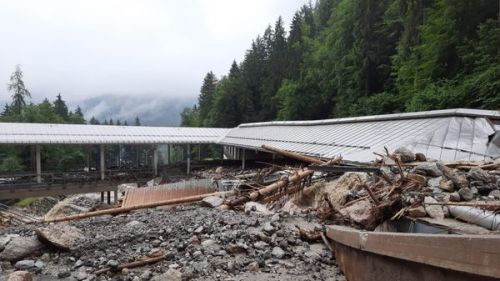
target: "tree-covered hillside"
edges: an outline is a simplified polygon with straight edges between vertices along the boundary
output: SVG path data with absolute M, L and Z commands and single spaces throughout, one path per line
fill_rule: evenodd
M 217 79 L 211 71 L 205 77 L 197 105 L 184 109 L 181 117 L 183 126 L 202 126 L 231 127 L 246 122 L 277 120 L 311 119 L 462 107 L 500 110 L 500 9 L 498 0 L 319 0 L 313 5 L 303 6 L 297 11 L 287 33 L 280 18 L 252 42 L 242 62 L 233 62 L 228 74 Z

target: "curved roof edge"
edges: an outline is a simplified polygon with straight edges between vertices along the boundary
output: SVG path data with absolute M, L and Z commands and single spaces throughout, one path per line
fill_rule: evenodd
M 240 124 L 238 127 L 242 128 L 247 127 L 270 126 L 307 126 L 336 124 L 347 123 L 367 122 L 374 121 L 400 120 L 407 119 L 415 119 L 422 118 L 459 116 L 468 117 L 484 117 L 495 120 L 500 120 L 500 111 L 461 108 L 451 109 L 415 112 L 390 114 L 342 118 L 304 121 L 277 121 L 261 122 Z

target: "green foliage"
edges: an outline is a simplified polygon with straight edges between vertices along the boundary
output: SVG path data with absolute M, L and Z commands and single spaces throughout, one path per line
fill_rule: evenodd
M 340 116 L 353 116 L 462 107 L 500 110 L 500 31 L 499 0 L 318 0 L 315 5 L 305 5 L 296 12 L 291 22 L 289 35 L 285 34 L 281 18 L 254 40 L 239 67 L 240 73 L 237 79 L 223 78 L 215 88 L 209 116 L 197 115 L 195 110 L 186 110 L 182 116 L 193 115 L 197 121 L 191 124 L 229 127 L 244 122 L 276 120 L 316 119 Z
M 28 197 L 30 198 L 26 198 L 19 201 L 15 204 L 16 207 L 25 208 L 31 205 L 37 201 L 39 199 L 36 197 Z

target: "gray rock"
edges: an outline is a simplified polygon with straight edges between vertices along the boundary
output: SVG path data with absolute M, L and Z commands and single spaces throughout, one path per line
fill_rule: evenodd
M 432 177 L 439 177 L 443 175 L 442 171 L 439 169 L 436 163 L 424 163 L 426 164 L 421 164 L 416 167 L 414 171 L 419 174 Z
M 43 269 L 45 267 L 45 263 L 39 260 L 35 262 L 34 266 L 39 269 Z
M 467 201 L 471 201 L 474 197 L 474 195 L 473 191 L 469 188 L 463 187 L 458 190 L 458 192 L 463 200 Z
M 413 162 L 415 159 L 415 154 L 411 151 L 408 149 L 404 147 L 400 147 L 394 151 L 394 155 L 395 154 L 400 158 L 403 163 Z
M 268 247 L 270 245 L 267 243 L 262 241 L 258 241 L 253 244 L 254 248 L 259 249 L 264 249 Z
M 7 235 L 0 237 L 0 252 L 4 250 L 6 245 L 10 242 L 12 238 L 17 237 L 19 237 L 19 235 L 15 234 L 7 234 Z
M 179 270 L 170 268 L 168 271 L 160 275 L 156 276 L 151 279 L 151 281 L 182 281 L 182 274 Z
M 108 260 L 106 264 L 108 266 L 112 268 L 117 268 L 119 266 L 119 262 L 115 260 Z
M 205 207 L 215 208 L 223 204 L 224 202 L 225 201 L 221 198 L 217 196 L 208 196 L 210 197 L 206 197 L 200 202 L 200 206 Z
M 276 258 L 280 259 L 284 257 L 285 253 L 280 247 L 274 247 L 272 251 L 272 256 L 274 256 Z
M 125 225 L 125 227 L 130 228 L 139 228 L 145 225 L 144 224 L 144 223 L 134 220 L 132 221 L 131 221 Z
M 60 279 L 69 277 L 71 274 L 69 270 L 61 270 L 63 271 L 59 271 L 57 274 L 58 278 L 60 278 Z
M 275 232 L 275 228 L 272 226 L 270 222 L 266 222 L 263 227 L 264 232 L 269 233 L 267 234 L 271 234 Z
M 467 176 L 471 179 L 473 180 L 480 181 L 485 183 L 489 183 L 493 181 L 494 181 L 495 178 L 489 174 L 489 173 L 482 169 L 478 167 L 475 167 L 470 169 Z
M 34 236 L 28 237 L 13 237 L 10 241 L 5 247 L 5 248 L 0 254 L 0 260 L 4 260 L 13 261 L 19 260 L 27 256 L 32 255 L 38 254 L 43 247 L 39 240 Z
M 245 213 L 254 212 L 265 215 L 271 215 L 275 213 L 271 211 L 264 205 L 256 202 L 251 201 L 246 203 L 245 202 L 244 209 Z
M 8 281 L 32 281 L 33 279 L 32 275 L 30 272 L 26 271 L 15 271 L 9 275 Z
M 457 192 L 454 192 L 450 193 L 449 201 L 450 200 L 452 202 L 457 202 L 461 201 L 461 197 L 459 193 Z
M 85 238 L 82 232 L 77 228 L 69 225 L 63 224 L 58 224 L 47 227 L 38 229 L 37 228 L 36 232 L 38 239 L 43 242 L 47 243 L 60 249 L 67 250 L 73 249 L 77 245 Z
M 150 280 L 152 276 L 152 272 L 150 270 L 146 270 L 141 274 L 140 278 L 142 281 L 146 281 Z
M 492 190 L 489 194 L 488 196 L 493 198 L 494 199 L 500 199 L 500 190 Z
M 35 267 L 35 261 L 33 260 L 23 260 L 16 262 L 14 266 L 16 269 L 23 270 L 27 270 L 32 268 Z
M 273 215 L 271 219 L 271 222 L 279 222 L 280 220 L 280 215 L 276 213 L 276 214 Z
M 430 217 L 438 219 L 442 219 L 445 217 L 444 214 L 442 207 L 439 205 L 426 205 L 429 203 L 437 203 L 437 201 L 433 198 L 429 196 L 428 196 L 424 198 L 425 208 L 425 210 Z
M 246 269 L 249 271 L 254 272 L 258 271 L 259 269 L 259 263 L 256 261 L 254 261 L 249 264 L 248 265 Z

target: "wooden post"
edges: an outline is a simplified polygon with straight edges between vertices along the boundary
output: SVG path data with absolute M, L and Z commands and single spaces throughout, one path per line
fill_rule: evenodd
M 35 147 L 36 169 L 36 180 L 39 185 L 42 181 L 41 172 L 41 148 L 39 144 L 38 143 Z

